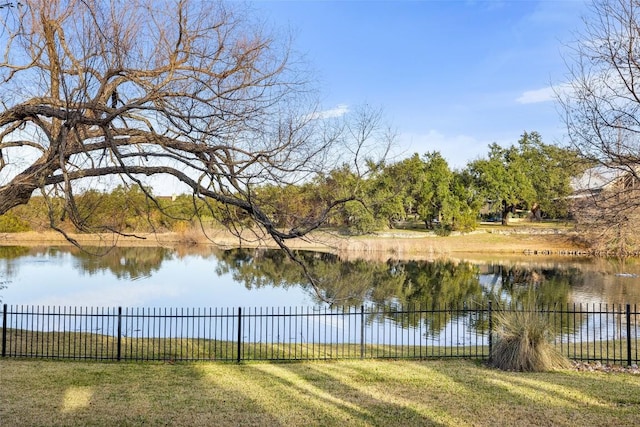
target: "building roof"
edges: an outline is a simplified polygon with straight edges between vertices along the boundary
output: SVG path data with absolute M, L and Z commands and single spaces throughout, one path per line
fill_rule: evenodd
M 628 172 L 618 168 L 603 166 L 597 166 L 587 170 L 579 177 L 571 179 L 571 186 L 573 189 L 574 193 L 595 192 L 601 191 L 609 187 L 618 181 L 623 176 L 627 175 Z

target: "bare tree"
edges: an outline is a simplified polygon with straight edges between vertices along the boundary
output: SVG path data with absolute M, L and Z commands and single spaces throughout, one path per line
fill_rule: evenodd
M 573 200 L 574 215 L 581 240 L 588 245 L 593 253 L 597 255 L 622 257 L 635 256 L 640 253 L 640 230 L 638 226 L 640 222 L 640 205 L 637 204 L 637 200 L 640 196 L 640 188 L 617 188 L 628 183 L 621 179 L 600 190 Z
M 167 176 L 182 183 L 196 197 L 228 208 L 230 228 L 237 225 L 233 216 L 240 212 L 285 249 L 287 239 L 303 236 L 318 227 L 332 208 L 350 199 L 330 200 L 310 218 L 285 230 L 276 228 L 254 195 L 256 186 L 301 182 L 323 171 L 336 157 L 334 149 L 342 133 L 320 121 L 310 80 L 290 52 L 288 41 L 268 31 L 237 4 L 228 5 L 217 1 L 163 0 L 23 0 L 2 12 L 0 42 L 4 48 L 0 57 L 0 214 L 28 201 L 37 190 L 49 200 L 63 200 L 65 216 L 79 228 L 84 229 L 74 197 L 90 178 L 113 177 L 145 187 L 144 177 Z M 51 214 L 51 226 L 56 230 L 58 219 Z
M 569 82 L 558 91 L 558 97 L 565 116 L 570 142 L 587 162 L 615 179 L 580 200 L 578 217 L 598 235 L 596 246 L 623 248 L 623 252 L 629 252 L 629 240 L 620 236 L 640 232 L 632 219 L 640 207 L 638 188 L 640 165 L 640 2 L 636 0 L 594 0 L 589 14 L 584 20 L 584 29 L 575 44 L 573 57 L 569 59 Z M 628 228 L 624 234 L 621 227 Z

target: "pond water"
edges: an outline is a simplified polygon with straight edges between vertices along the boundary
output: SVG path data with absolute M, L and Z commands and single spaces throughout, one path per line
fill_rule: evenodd
M 298 254 L 317 279 L 315 287 L 311 286 L 299 267 L 278 250 L 231 250 L 197 249 L 178 251 L 162 248 L 114 248 L 106 254 L 95 256 L 75 248 L 59 247 L 30 248 L 22 247 L 0 247 L 0 302 L 15 305 L 108 307 L 277 307 L 342 305 L 347 306 L 372 305 L 386 307 L 397 305 L 438 307 L 481 300 L 488 295 L 496 295 L 503 301 L 518 299 L 533 291 L 544 304 L 571 303 L 640 304 L 640 264 L 635 260 L 625 262 L 586 258 L 542 258 L 534 257 L 479 259 L 473 255 L 459 259 L 374 261 L 362 259 L 341 260 L 338 256 L 326 253 L 302 252 Z

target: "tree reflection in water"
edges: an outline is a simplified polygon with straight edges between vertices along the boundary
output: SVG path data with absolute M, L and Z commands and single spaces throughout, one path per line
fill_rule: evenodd
M 363 260 L 342 261 L 334 254 L 311 252 L 299 252 L 298 256 L 317 279 L 319 295 L 315 295 L 317 303 L 329 302 L 333 306 L 348 308 L 363 305 L 370 305 L 374 309 L 368 320 L 373 321 L 385 317 L 408 327 L 423 326 L 429 335 L 438 334 L 452 319 L 454 315 L 465 316 L 464 307 L 475 305 L 482 306 L 489 300 L 499 304 L 516 303 L 524 298 L 532 288 L 538 296 L 539 303 L 548 306 L 568 303 L 572 283 L 581 279 L 577 271 L 566 271 L 550 268 L 530 268 L 497 266 L 486 271 L 484 275 L 494 275 L 494 280 L 488 280 L 489 286 L 482 286 L 480 266 L 469 262 L 448 260 L 420 261 L 389 260 L 385 263 Z M 218 274 L 231 273 L 236 281 L 242 283 L 249 289 L 268 286 L 283 287 L 302 286 L 314 294 L 301 269 L 280 251 L 264 250 L 257 251 L 236 249 L 221 253 L 217 269 Z M 486 321 L 470 316 L 469 323 L 481 332 L 489 326 Z M 411 312 L 396 312 L 400 307 L 411 308 Z M 414 309 L 421 311 L 417 316 Z
M 372 321 L 388 319 L 410 327 L 420 326 L 427 329 L 427 334 L 438 334 L 451 320 L 451 312 L 432 313 L 428 311 L 455 308 L 462 317 L 465 307 L 484 306 L 490 300 L 497 304 L 519 303 L 531 292 L 535 293 L 538 303 L 550 308 L 563 306 L 572 301 L 622 303 L 640 303 L 639 282 L 640 266 L 632 262 L 622 264 L 588 259 L 553 261 L 474 262 L 446 259 L 428 261 L 391 259 L 384 262 L 361 259 L 344 260 L 335 254 L 319 252 L 297 252 L 299 257 L 317 280 L 315 288 L 309 284 L 301 268 L 281 251 L 244 249 L 223 250 L 201 247 L 176 250 L 158 247 L 113 248 L 101 257 L 75 248 L 48 248 L 0 247 L 0 286 L 7 286 L 18 264 L 12 260 L 29 256 L 55 259 L 71 255 L 76 269 L 91 276 L 107 270 L 121 281 L 150 277 L 162 269 L 163 262 L 180 260 L 198 256 L 211 263 L 213 276 L 231 275 L 235 281 L 248 289 L 279 288 L 303 288 L 317 305 L 329 305 L 333 310 L 351 309 L 366 305 Z M 468 322 L 480 332 L 488 327 L 483 317 L 469 317 Z M 420 315 L 409 313 L 388 314 L 400 307 L 422 310 Z M 576 326 L 582 321 L 579 317 L 563 323 L 563 328 Z M 189 273 L 185 271 L 185 283 Z
M 109 271 L 120 280 L 135 280 L 144 277 L 149 277 L 160 269 L 162 262 L 174 258 L 174 253 L 171 249 L 160 247 L 125 247 L 123 248 L 115 248 L 99 256 L 95 256 L 91 251 L 86 251 L 75 248 L 70 250 L 73 255 L 81 270 L 91 275 L 107 270 Z

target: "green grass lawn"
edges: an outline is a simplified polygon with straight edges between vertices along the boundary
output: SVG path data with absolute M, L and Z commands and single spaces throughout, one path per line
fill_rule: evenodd
M 0 424 L 7 426 L 106 426 L 132 425 L 209 426 L 364 426 L 472 426 L 514 425 L 621 426 L 640 425 L 640 376 L 622 373 L 561 371 L 550 373 L 517 373 L 497 371 L 464 360 L 428 361 L 362 361 L 228 364 L 207 362 L 178 364 L 147 363 L 115 363 L 8 360 L 0 360 Z
M 291 342 L 293 343 L 243 343 L 241 347 L 241 357 L 242 361 L 269 360 L 311 360 L 373 358 L 427 358 L 460 357 L 477 359 L 489 356 L 488 346 L 472 345 L 458 347 L 430 345 L 417 346 L 413 345 L 358 344 L 348 343 L 332 344 Z M 6 356 L 11 357 L 21 357 L 67 359 L 117 360 L 118 350 L 116 337 L 106 335 L 80 332 L 43 332 L 12 329 L 6 329 Z M 237 342 L 194 338 L 132 338 L 122 337 L 120 347 L 121 360 L 188 361 L 200 360 L 209 361 L 234 361 L 238 360 Z

